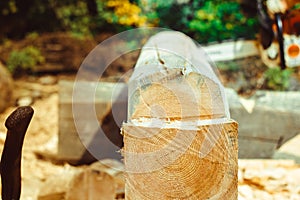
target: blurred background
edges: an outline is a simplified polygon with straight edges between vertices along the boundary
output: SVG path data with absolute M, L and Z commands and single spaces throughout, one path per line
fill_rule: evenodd
M 201 43 L 205 43 L 229 39 L 246 38 L 254 38 L 257 31 L 257 20 L 254 18 L 247 18 L 242 14 L 240 4 L 236 1 L 230 0 L 222 1 L 200 0 L 196 1 L 182 0 L 155 1 L 149 0 L 134 0 L 130 1 L 122 0 L 109 0 L 105 1 L 101 0 L 90 0 L 86 1 L 74 0 L 57 1 L 53 0 L 45 1 L 37 1 L 31 0 L 25 1 L 11 0 L 1 1 L 0 9 L 1 35 L 1 42 L 11 39 L 20 39 L 33 34 L 41 34 L 47 32 L 56 32 L 58 31 L 67 32 L 75 37 L 94 37 L 104 32 L 117 32 L 132 28 L 148 26 L 157 26 L 182 31 L 195 39 Z
M 135 1 L 119 0 L 91 0 L 85 1 L 77 0 L 57 1 L 53 0 L 45 1 L 30 1 L 6 0 L 0 2 L 0 42 L 1 46 L 0 53 L 0 60 L 14 76 L 20 74 L 25 71 L 30 72 L 54 72 L 63 69 L 63 71 L 76 71 L 79 67 L 83 59 L 88 53 L 92 49 L 100 42 L 117 33 L 134 28 L 143 27 L 162 27 L 180 31 L 188 35 L 203 45 L 213 42 L 220 42 L 226 40 L 249 39 L 255 39 L 258 32 L 258 23 L 255 14 L 247 17 L 242 12 L 240 3 L 232 0 L 220 1 L 204 1 L 174 0 L 162 1 L 140 0 Z
M 22 178 L 23 190 L 21 199 L 35 199 L 44 200 L 66 199 L 74 190 L 85 191 L 72 183 L 78 181 L 75 175 L 86 170 L 95 159 L 82 149 L 82 144 L 77 140 L 66 140 L 77 136 L 72 117 L 72 90 L 76 74 L 86 56 L 101 42 L 120 32 L 143 27 L 161 27 L 183 32 L 202 45 L 218 69 L 220 78 L 226 89 L 228 96 L 232 117 L 240 123 L 239 138 L 239 199 L 300 199 L 299 176 L 300 149 L 299 126 L 300 106 L 299 102 L 300 94 L 300 32 L 298 28 L 300 20 L 298 1 L 287 0 L 287 8 L 281 5 L 274 4 L 275 0 L 257 1 L 235 0 L 58 0 L 0 0 L 0 147 L 1 151 L 6 137 L 5 118 L 18 106 L 31 106 L 36 110 L 25 139 L 23 154 Z M 123 75 L 133 69 L 140 52 L 136 50 L 120 57 L 110 64 L 101 78 L 104 91 L 108 91 L 105 101 L 110 101 L 111 90 L 116 82 L 125 82 L 129 79 Z M 115 199 L 124 199 L 124 177 L 118 173 L 123 166 L 119 161 L 104 161 L 106 166 L 95 165 L 91 169 L 106 172 L 111 175 L 116 186 Z M 103 129 L 114 134 L 119 134 L 119 128 L 114 122 L 109 105 L 105 103 L 103 107 L 106 112 L 98 118 Z M 277 15 L 283 24 L 284 30 L 275 29 Z M 122 40 L 109 45 L 134 45 Z M 86 80 L 95 73 L 91 70 L 86 72 Z M 280 34 L 286 43 L 280 41 Z M 262 2 L 259 7 L 257 2 Z

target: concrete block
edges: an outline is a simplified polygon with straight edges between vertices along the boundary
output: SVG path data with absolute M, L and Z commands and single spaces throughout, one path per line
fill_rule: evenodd
M 285 142 L 296 135 L 300 132 L 300 92 L 286 92 L 264 91 L 257 91 L 255 95 L 246 100 L 240 97 L 231 89 L 227 89 L 226 92 L 230 108 L 231 118 L 235 120 L 239 123 L 239 158 L 271 158 L 275 150 L 282 146 Z M 248 100 L 250 105 L 246 105 Z
M 300 143 L 300 132 L 299 134 L 285 143 L 282 147 L 277 150 L 276 151 L 273 156 L 274 159 L 290 159 L 295 160 L 296 163 L 300 164 L 300 153 L 299 149 Z
M 126 84 L 120 83 L 96 82 L 77 82 L 77 89 L 81 94 L 74 97 L 73 93 L 74 81 L 66 81 L 64 80 L 59 82 L 59 128 L 58 151 L 58 159 L 67 161 L 73 164 L 80 164 L 94 162 L 92 161 L 108 158 L 121 159 L 121 154 L 117 152 L 123 144 L 119 128 L 121 124 L 127 118 L 127 88 Z M 89 89 L 91 90 L 95 88 L 94 96 L 90 97 Z M 126 96 L 121 96 L 126 92 Z

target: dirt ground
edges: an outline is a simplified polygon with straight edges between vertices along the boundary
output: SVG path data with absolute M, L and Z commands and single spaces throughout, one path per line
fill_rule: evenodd
M 31 104 L 35 111 L 35 113 L 25 138 L 23 150 L 22 163 L 22 200 L 33 200 L 37 199 L 40 189 L 48 179 L 72 168 L 69 164 L 56 164 L 40 157 L 35 154 L 49 146 L 49 141 L 53 138 L 57 137 L 58 133 L 58 79 L 63 76 L 41 76 L 39 77 L 30 77 L 26 80 L 22 79 L 15 81 L 15 99 L 23 99 L 24 104 L 24 97 L 29 96 L 32 102 Z M 239 160 L 239 199 L 265 199 L 278 199 L 282 200 L 287 199 L 300 199 L 300 166 L 290 161 L 249 160 Z M 6 135 L 6 130 L 4 123 L 7 116 L 13 111 L 15 107 L 9 107 L 4 113 L 0 114 L 0 150 L 2 150 Z M 55 143 L 50 143 L 53 149 L 55 149 Z
M 15 95 L 23 96 L 32 92 L 32 87 L 36 87 L 36 91 L 42 92 L 45 96 L 38 99 L 32 104 L 35 112 L 27 132 L 24 142 L 22 160 L 22 184 L 23 186 L 22 199 L 35 199 L 39 190 L 39 186 L 49 177 L 54 175 L 65 166 L 54 165 L 50 162 L 36 158 L 35 151 L 44 146 L 44 144 L 48 142 L 51 137 L 58 134 L 58 96 L 57 92 L 58 88 L 56 84 L 42 87 L 39 85 L 22 81 L 15 81 L 15 87 L 16 85 Z M 16 108 L 10 107 L 5 112 L 0 115 L 0 147 L 2 152 L 2 150 L 6 135 L 6 130 L 4 123 L 7 116 Z M 20 85 L 24 85 L 21 88 Z

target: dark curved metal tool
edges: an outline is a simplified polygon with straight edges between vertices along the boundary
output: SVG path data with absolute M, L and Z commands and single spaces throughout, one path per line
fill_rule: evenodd
M 21 164 L 22 148 L 25 135 L 29 124 L 32 118 L 34 111 L 30 106 L 18 107 L 14 112 L 13 111 L 7 119 L 5 123 L 6 128 L 8 129 L 3 151 L 0 164 L 0 168 L 2 187 L 2 200 L 16 200 L 20 199 L 21 189 Z
M 286 67 L 285 61 L 284 46 L 283 29 L 283 25 L 281 17 L 283 15 L 280 13 L 276 13 L 275 16 L 275 23 L 277 31 L 277 38 L 279 45 L 280 61 L 280 66 L 283 71 Z

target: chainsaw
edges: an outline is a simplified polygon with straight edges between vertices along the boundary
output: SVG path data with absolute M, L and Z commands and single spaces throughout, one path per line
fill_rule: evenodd
M 270 67 L 279 65 L 283 70 L 287 67 L 300 67 L 300 4 L 296 4 L 292 7 L 282 12 L 278 12 L 273 13 L 273 17 L 270 17 L 268 12 L 270 4 L 266 4 L 266 8 L 267 10 L 263 17 L 262 11 L 263 6 L 263 1 L 258 0 L 258 6 L 259 22 L 264 21 L 264 31 L 262 31 L 260 36 L 261 40 L 262 59 L 265 64 Z M 267 26 L 270 30 L 266 30 Z

